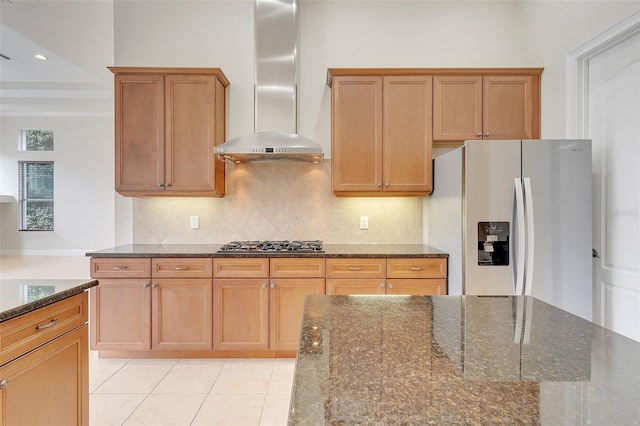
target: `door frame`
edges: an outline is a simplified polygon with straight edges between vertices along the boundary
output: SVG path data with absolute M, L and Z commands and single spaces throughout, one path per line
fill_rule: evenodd
M 568 53 L 565 60 L 566 70 L 566 137 L 580 139 L 589 137 L 589 61 L 598 55 L 614 47 L 628 39 L 640 33 L 640 10 L 639 10 L 600 34 Z M 604 296 L 600 293 L 604 290 L 598 287 L 597 280 L 599 275 L 594 272 L 592 286 L 594 301 L 593 321 L 604 327 L 606 309 L 603 304 Z
M 637 34 L 640 33 L 640 9 L 622 21 L 573 50 L 566 54 L 566 132 L 566 138 L 586 138 L 588 134 L 589 121 L 588 117 L 589 111 L 588 105 L 589 95 L 589 60 Z

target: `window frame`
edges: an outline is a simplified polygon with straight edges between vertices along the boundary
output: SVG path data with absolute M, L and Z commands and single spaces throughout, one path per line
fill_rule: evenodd
M 18 163 L 18 182 L 19 188 L 18 192 L 19 216 L 19 231 L 32 232 L 53 232 L 55 228 L 55 170 L 54 161 L 36 160 L 20 160 Z M 27 175 L 28 166 L 34 164 L 51 164 L 51 197 L 28 197 L 28 186 L 29 178 Z M 51 210 L 51 228 L 28 228 L 28 212 L 30 203 L 45 203 L 49 205 Z

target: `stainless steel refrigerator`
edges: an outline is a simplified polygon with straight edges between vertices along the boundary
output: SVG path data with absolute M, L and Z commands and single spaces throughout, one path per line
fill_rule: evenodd
M 448 294 L 488 295 L 530 295 L 589 320 L 592 316 L 592 265 L 591 140 L 475 140 L 465 142 L 462 147 L 436 157 L 434 161 L 434 191 L 424 202 L 424 242 L 449 253 Z

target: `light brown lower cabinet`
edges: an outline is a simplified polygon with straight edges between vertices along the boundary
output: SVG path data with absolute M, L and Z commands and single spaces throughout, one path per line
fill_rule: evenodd
M 91 289 L 91 348 L 99 350 L 134 351 L 186 351 L 211 350 L 213 338 L 212 281 L 212 258 L 159 258 L 146 260 L 152 268 L 132 268 L 130 259 L 92 259 L 93 278 L 99 279 L 99 285 Z M 129 278 L 128 275 L 139 276 L 148 274 L 147 278 Z M 114 277 L 114 273 L 117 278 L 102 279 L 102 276 Z
M 89 403 L 88 328 L 87 323 L 87 295 L 84 293 L 29 313 L 17 318 L 16 324 L 22 321 L 23 317 L 36 319 L 30 327 L 19 325 L 14 336 L 23 336 L 42 322 L 39 311 L 52 312 L 58 322 L 46 321 L 55 325 L 39 329 L 50 333 L 55 330 L 57 336 L 43 345 L 38 345 L 36 336 L 25 337 L 24 343 L 16 341 L 16 345 L 23 346 L 24 350 L 19 356 L 0 367 L 0 424 L 4 426 L 25 425 L 89 425 Z M 64 319 L 64 313 L 77 306 L 78 316 L 83 317 L 85 321 L 77 327 L 70 318 Z M 6 336 L 7 328 L 12 326 L 10 319 L 0 327 L 0 332 Z M 59 306 L 65 308 L 56 311 Z
M 285 350 L 293 351 L 297 350 L 305 295 L 325 294 L 324 259 L 291 258 L 253 259 L 244 259 L 214 259 L 214 349 L 235 351 L 254 350 Z M 237 278 L 243 276 L 262 276 L 259 278 Z
M 387 259 L 349 258 L 347 259 L 327 259 L 327 294 L 334 295 L 394 294 L 399 295 L 442 295 L 447 294 L 447 258 L 393 258 Z

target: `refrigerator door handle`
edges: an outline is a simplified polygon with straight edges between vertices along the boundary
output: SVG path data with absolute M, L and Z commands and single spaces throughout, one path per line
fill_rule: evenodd
M 534 222 L 533 197 L 530 178 L 528 177 L 523 178 L 525 203 L 526 213 L 525 211 L 527 229 L 526 234 L 526 242 L 527 246 L 526 251 L 525 276 L 524 285 L 525 295 L 532 295 L 533 276 L 534 264 L 534 244 L 535 240 L 534 235 Z
M 515 211 L 516 235 L 515 241 L 516 245 L 515 280 L 515 295 L 523 295 L 524 285 L 525 240 L 526 236 L 525 222 L 524 201 L 522 182 L 520 178 L 514 178 Z

